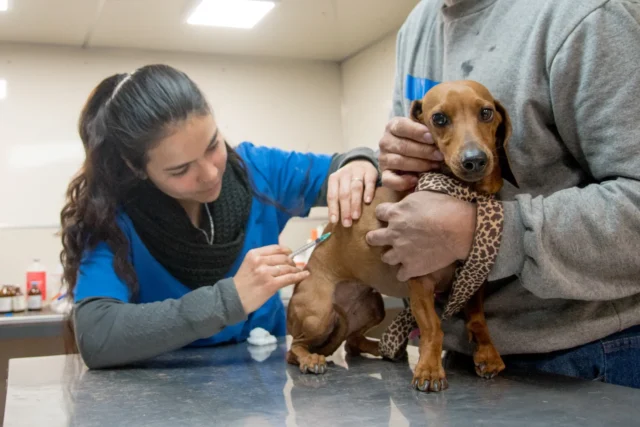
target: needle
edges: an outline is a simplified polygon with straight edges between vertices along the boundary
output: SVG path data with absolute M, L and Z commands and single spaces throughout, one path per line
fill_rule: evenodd
M 291 258 L 304 252 L 310 248 L 315 246 L 320 243 L 326 240 L 331 234 L 331 232 L 328 232 L 313 241 L 308 243 L 304 245 L 298 249 L 292 252 L 289 256 Z

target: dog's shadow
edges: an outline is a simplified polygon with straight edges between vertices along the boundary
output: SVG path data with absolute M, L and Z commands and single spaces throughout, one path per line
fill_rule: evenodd
M 448 417 L 446 409 L 447 403 L 446 393 L 422 393 L 410 387 L 413 372 L 406 358 L 395 362 L 371 357 L 345 355 L 344 357 L 332 358 L 328 360 L 327 371 L 324 375 L 302 374 L 297 366 L 289 366 L 288 372 L 292 385 L 290 396 L 297 425 L 319 425 L 318 421 L 340 420 L 341 424 L 352 418 L 357 425 L 392 425 L 399 423 L 406 425 L 424 425 L 425 419 L 429 418 L 445 421 Z

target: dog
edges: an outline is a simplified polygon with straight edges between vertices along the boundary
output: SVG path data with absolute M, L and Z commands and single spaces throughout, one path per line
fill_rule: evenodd
M 333 233 L 330 238 L 315 248 L 307 264 L 310 276 L 296 285 L 287 309 L 287 327 L 292 339 L 286 362 L 299 366 L 302 373 L 322 374 L 327 370 L 325 357 L 334 353 L 346 339 L 345 350 L 350 355 L 368 354 L 380 357 L 378 341 L 365 337 L 365 333 L 383 320 L 385 313 L 382 295 L 410 299 L 411 311 L 420 330 L 419 359 L 414 371 L 412 386 L 421 391 L 439 391 L 449 388 L 442 362 L 443 334 L 434 299 L 435 293 L 449 292 L 457 268 L 454 264 L 428 275 L 401 282 L 396 277 L 399 267 L 387 265 L 380 260 L 386 249 L 368 246 L 365 239 L 367 232 L 384 226 L 375 216 L 376 205 L 386 202 L 397 202 L 411 192 L 396 192 L 380 186 L 372 202 L 364 207 L 361 217 L 348 229 L 339 224 L 329 224 L 324 231 Z M 421 100 L 412 101 L 410 118 L 427 126 L 444 158 L 442 173 L 467 183 L 476 191 L 488 194 L 498 194 L 505 178 L 517 186 L 505 151 L 511 132 L 511 123 L 507 112 L 500 102 L 495 100 L 487 88 L 475 81 L 465 80 L 441 83 L 430 89 Z M 475 341 L 474 360 L 478 375 L 491 378 L 506 368 L 491 339 L 484 315 L 483 287 L 468 300 L 465 309 L 468 336 Z

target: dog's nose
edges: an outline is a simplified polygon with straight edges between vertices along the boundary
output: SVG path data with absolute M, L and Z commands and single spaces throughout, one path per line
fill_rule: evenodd
M 464 169 L 468 172 L 482 172 L 486 168 L 488 159 L 485 152 L 476 147 L 469 147 L 463 151 L 461 159 L 461 163 Z

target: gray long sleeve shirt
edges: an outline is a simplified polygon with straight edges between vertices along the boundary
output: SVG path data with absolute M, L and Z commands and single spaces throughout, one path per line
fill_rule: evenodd
M 163 353 L 181 348 L 199 339 L 210 337 L 219 332 L 226 326 L 247 319 L 232 277 L 220 281 L 213 286 L 205 286 L 192 291 L 180 298 L 143 304 L 127 303 L 109 298 L 89 298 L 79 301 L 74 308 L 73 319 L 77 346 L 86 365 L 93 369 L 123 365 L 156 356 Z M 371 162 L 377 167 L 377 160 L 372 150 L 365 148 L 357 148 L 346 153 L 334 156 L 331 162 L 329 174 L 353 160 L 365 159 Z M 315 206 L 326 206 L 328 180 L 325 180 L 315 202 Z
M 519 189 L 507 184 L 501 193 L 506 215 L 502 246 L 490 279 L 485 308 L 491 334 L 501 354 L 545 352 L 569 348 L 601 338 L 640 323 L 640 6 L 639 0 L 446 0 L 424 0 L 417 5 L 397 35 L 397 71 L 392 115 L 408 117 L 411 95 L 420 94 L 434 82 L 463 79 L 476 80 L 485 85 L 509 112 L 514 127 L 508 150 Z M 443 322 L 446 348 L 470 354 L 472 347 L 468 342 L 462 318 Z

